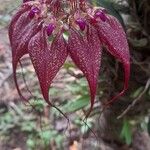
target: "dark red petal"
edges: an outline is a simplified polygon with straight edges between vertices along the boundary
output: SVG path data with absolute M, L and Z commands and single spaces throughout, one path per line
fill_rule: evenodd
M 24 55 L 28 53 L 28 43 L 32 36 L 36 34 L 39 30 L 40 26 L 39 25 L 39 21 L 37 20 L 32 20 L 28 17 L 29 9 L 30 11 L 29 7 L 24 7 L 20 9 L 12 20 L 10 25 L 9 28 L 9 36 L 12 49 L 12 57 L 13 71 L 14 79 L 16 86 L 17 89 L 19 94 L 22 98 L 24 101 L 25 99 L 22 95 L 18 86 L 16 75 L 16 71 L 17 65 L 20 60 L 20 58 Z
M 91 102 L 91 107 L 89 113 L 85 116 L 88 117 L 88 116 L 92 110 L 95 98 L 97 86 L 97 82 L 99 71 L 100 66 L 102 49 L 101 50 L 101 45 L 97 32 L 92 26 L 88 27 L 88 31 L 87 31 L 86 35 L 82 36 L 78 31 L 71 29 L 70 32 L 68 43 L 68 47 L 69 53 L 72 59 L 80 70 L 83 72 L 88 82 L 90 90 Z
M 22 95 L 19 89 L 17 81 L 16 74 L 17 65 L 20 60 L 22 56 L 28 53 L 28 44 L 31 38 L 32 37 L 40 30 L 41 26 L 40 24 L 39 26 L 37 22 L 33 23 L 35 24 L 32 23 L 27 26 L 25 31 L 22 33 L 24 33 L 20 41 L 20 43 L 19 43 L 17 48 L 15 49 L 13 48 L 12 58 L 13 70 L 14 79 L 16 86 L 18 92 L 20 96 L 24 99 L 25 99 Z
M 9 26 L 9 31 L 8 35 L 9 34 L 10 41 L 12 44 L 12 37 L 14 30 L 14 26 L 15 26 L 17 22 L 20 17 L 21 16 L 29 10 L 30 10 L 30 7 L 28 6 L 24 6 L 20 7 L 20 8 L 17 12 L 13 17 Z M 23 27 L 21 26 L 18 27 L 19 30 L 21 29 L 19 27 Z
M 27 25 L 30 24 L 31 20 L 28 15 L 29 11 L 27 11 L 21 15 L 16 22 L 14 26 L 13 25 L 12 34 L 10 36 L 11 46 L 15 51 L 16 49 L 17 48 L 19 43 L 20 43 L 22 36 L 24 36 L 23 33 L 24 32 Z
M 123 65 L 125 75 L 124 80 L 124 87 L 123 89 L 118 95 L 111 99 L 108 103 L 109 104 L 115 101 L 119 96 L 123 95 L 127 88 L 128 88 L 128 84 L 130 73 L 130 58 L 129 49 L 127 41 L 126 35 L 121 25 L 118 21 L 118 20 L 111 16 L 109 16 L 107 21 L 106 22 L 100 21 L 97 27 L 97 28 L 99 35 L 99 37 L 102 42 L 107 48 L 108 51 L 115 57 L 120 60 Z
M 40 83 L 42 93 L 44 98 L 47 102 L 49 104 L 51 104 L 49 100 L 49 88 L 51 84 L 53 79 L 56 75 L 60 68 L 64 63 L 67 57 L 67 51 L 66 47 L 65 42 L 61 34 L 59 34 L 57 35 L 52 43 L 52 45 L 50 42 L 46 33 L 46 29 L 43 29 L 35 35 L 31 40 L 28 47 L 30 56 L 34 67 Z
M 25 17 L 26 19 L 29 9 L 29 7 L 28 6 L 24 6 L 20 8 L 14 16 L 11 21 L 9 28 L 9 37 L 12 50 L 12 58 L 13 70 L 13 74 L 15 83 L 18 93 L 23 100 L 26 100 L 22 95 L 19 88 L 17 81 L 16 74 L 16 68 L 20 57 L 23 56 L 24 52 L 23 53 L 22 52 L 22 48 L 20 52 L 20 49 L 17 50 L 18 44 L 19 44 L 21 40 L 20 40 L 22 36 L 21 37 L 23 27 L 24 27 L 29 23 L 24 21 L 26 21 Z M 17 52 L 19 52 L 20 53 L 18 57 Z M 24 48 L 23 50 L 24 51 Z

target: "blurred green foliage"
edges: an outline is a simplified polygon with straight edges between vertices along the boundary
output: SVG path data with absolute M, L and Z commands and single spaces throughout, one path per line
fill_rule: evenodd
M 130 145 L 132 141 L 132 135 L 130 122 L 128 120 L 124 119 L 122 130 L 120 135 L 122 139 L 123 138 L 125 140 L 126 144 Z
M 34 99 L 36 100 L 31 99 L 26 105 L 22 104 L 20 104 L 10 103 L 9 111 L 4 112 L 1 110 L 3 115 L 0 118 L 0 136 L 5 137 L 11 138 L 9 133 L 13 133 L 13 131 L 17 129 L 17 130 L 25 135 L 26 139 L 26 145 L 29 150 L 33 150 L 38 148 L 41 149 L 45 149 L 43 150 L 49 149 L 51 143 L 55 143 L 57 149 L 62 149 L 63 145 L 63 141 L 66 140 L 66 136 L 64 134 L 60 134 L 55 128 L 55 126 L 50 123 L 49 120 L 51 118 L 45 118 L 44 113 L 43 115 L 44 108 L 48 105 L 41 99 Z M 73 94 L 75 98 L 67 101 L 63 104 L 57 107 L 65 113 L 68 114 L 74 112 L 79 111 L 83 108 L 85 109 L 89 104 L 89 97 L 86 83 L 85 79 L 82 78 L 78 81 L 67 85 L 67 90 L 68 90 Z M 93 120 L 90 118 L 86 120 L 86 125 L 81 118 L 77 116 L 74 120 L 73 123 L 79 128 L 81 133 L 86 133 L 91 128 L 93 124 Z M 54 107 L 53 109 L 49 109 L 49 113 L 50 113 L 58 118 L 62 116 L 61 115 Z M 51 95 L 54 96 L 57 94 L 57 90 L 53 87 L 51 90 Z M 39 123 L 39 117 L 41 121 Z M 37 95 L 35 96 L 38 96 L 38 92 Z

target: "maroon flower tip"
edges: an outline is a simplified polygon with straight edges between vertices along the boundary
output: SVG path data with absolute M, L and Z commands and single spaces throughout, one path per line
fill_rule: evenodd
M 84 31 L 86 26 L 86 23 L 84 19 L 80 18 L 76 20 L 76 22 L 79 26 L 82 31 Z
M 102 10 L 100 10 L 95 13 L 95 18 L 100 18 L 104 23 L 107 19 L 107 16 L 106 16 L 104 11 Z
M 50 36 L 55 28 L 55 25 L 53 24 L 49 24 L 47 27 L 46 31 L 48 36 Z
M 37 14 L 41 11 L 36 7 L 34 7 L 34 9 L 33 7 L 29 13 L 29 16 L 31 19 L 34 18 L 35 14 Z

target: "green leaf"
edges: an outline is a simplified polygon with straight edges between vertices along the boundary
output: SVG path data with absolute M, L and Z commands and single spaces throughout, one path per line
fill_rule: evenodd
M 84 122 L 81 127 L 81 132 L 83 133 L 87 133 L 85 132 L 89 131 L 90 128 L 92 128 L 92 119 L 90 118 L 86 120 L 86 125 Z
M 69 62 L 65 62 L 64 67 L 64 68 L 68 70 L 70 68 L 74 68 L 75 66 L 73 63 Z
M 60 149 L 62 145 L 64 138 L 62 134 L 60 134 L 56 136 L 55 140 L 58 148 Z
M 26 144 L 27 142 L 27 145 L 29 149 L 33 149 L 35 147 L 35 143 L 33 139 L 29 138 L 28 137 Z
M 58 131 L 52 130 L 45 130 L 47 131 L 43 131 L 39 133 L 40 136 L 43 141 L 44 139 L 44 141 L 47 145 L 55 136 L 56 138 L 57 132 Z
M 128 120 L 125 119 L 123 123 L 122 132 L 121 130 L 121 135 L 120 135 L 122 139 L 124 139 L 126 143 L 126 144 L 130 145 L 132 141 L 132 135 L 131 130 L 131 126 Z
M 143 90 L 145 88 L 141 87 L 137 89 L 132 93 L 131 97 L 133 98 L 137 98 Z
M 67 104 L 63 106 L 63 109 L 65 113 L 69 113 L 74 112 L 83 108 L 89 104 L 89 96 L 82 96 L 84 97 L 79 97 L 79 98 L 73 101 L 68 102 Z
M 35 122 L 30 120 L 31 121 L 23 121 L 21 125 L 21 131 L 33 133 L 33 129 L 34 131 L 36 129 L 36 125 Z
M 44 107 L 46 104 L 42 99 L 37 99 L 39 100 L 30 100 L 31 106 L 33 106 L 35 109 L 36 110 L 40 112 L 42 112 Z
M 39 134 L 40 137 L 43 142 L 44 140 L 45 145 L 43 146 L 49 146 L 50 142 L 54 140 L 56 143 L 56 145 L 59 149 L 61 147 L 64 139 L 64 136 L 60 134 L 55 130 L 53 129 L 48 129 L 50 130 L 41 131 Z
M 64 38 L 66 42 L 68 42 L 69 36 L 69 35 L 68 31 L 64 31 L 63 35 L 63 39 Z
M 73 94 L 78 95 L 82 95 L 83 96 L 88 95 L 87 82 L 85 79 L 81 79 L 79 80 L 75 83 L 68 85 L 67 84 L 67 89 L 73 93 Z

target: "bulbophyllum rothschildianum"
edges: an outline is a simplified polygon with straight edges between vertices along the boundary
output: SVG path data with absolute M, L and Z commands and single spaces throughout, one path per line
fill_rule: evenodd
M 25 99 L 22 95 L 20 91 L 17 83 L 16 72 L 17 65 L 23 55 L 29 54 L 38 78 L 43 96 L 46 102 L 51 105 L 48 92 L 53 79 L 57 73 L 64 63 L 68 55 L 70 56 L 78 68 L 82 71 L 86 78 L 88 82 L 91 100 L 91 105 L 90 110 L 87 116 L 89 115 L 93 107 L 95 96 L 96 94 L 97 82 L 101 61 L 102 50 L 102 46 L 106 46 L 108 51 L 123 64 L 124 72 L 124 88 L 118 95 L 111 99 L 108 103 L 112 103 L 120 96 L 124 93 L 128 86 L 129 77 L 130 73 L 130 58 L 128 45 L 125 33 L 122 27 L 116 18 L 108 14 L 105 9 L 101 8 L 95 8 L 89 4 L 86 0 L 36 0 L 32 1 L 28 0 L 24 0 L 22 5 L 12 19 L 9 28 L 9 36 L 12 49 L 12 59 L 14 78 L 18 92 L 23 99 Z

